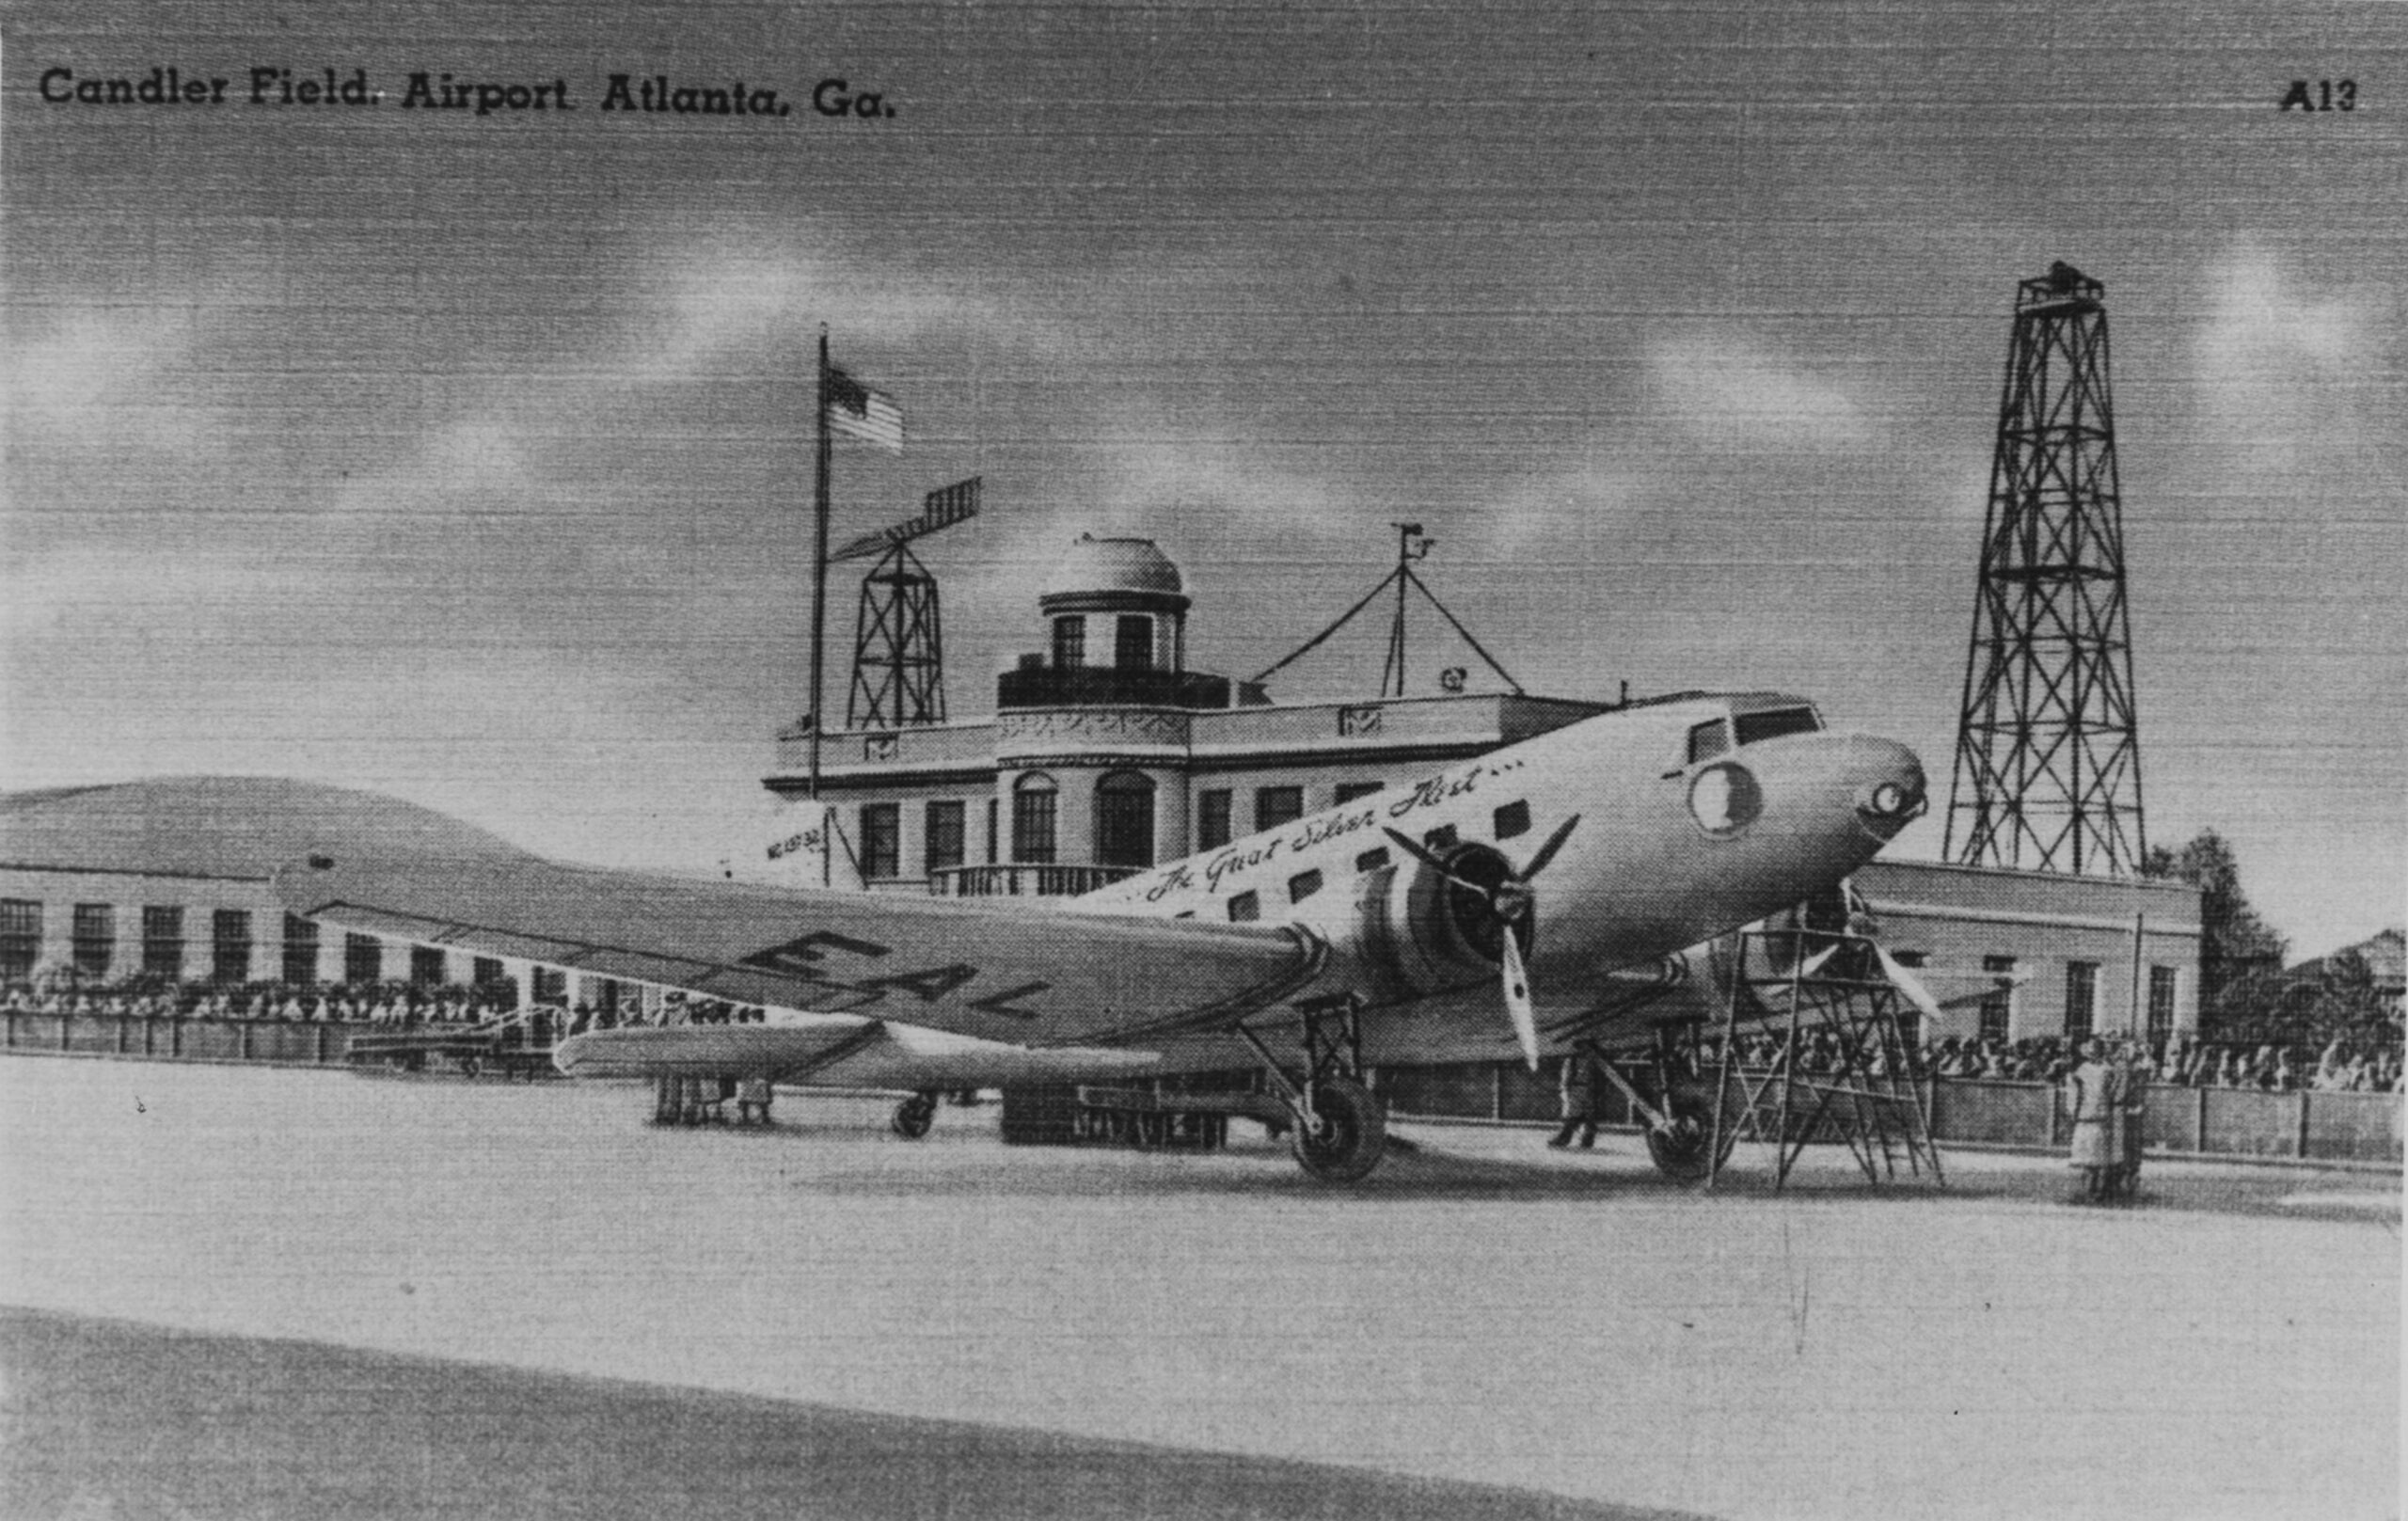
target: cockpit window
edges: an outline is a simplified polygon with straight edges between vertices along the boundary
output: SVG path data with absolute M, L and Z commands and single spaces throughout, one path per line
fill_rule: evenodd
M 1691 727 L 1688 735 L 1687 760 L 1691 765 L 1723 753 L 1731 748 L 1728 732 L 1722 720 L 1717 720 Z
M 1743 746 L 1794 734 L 1816 732 L 1822 727 L 1812 708 L 1801 707 L 1738 714 L 1735 720 L 1738 744 Z

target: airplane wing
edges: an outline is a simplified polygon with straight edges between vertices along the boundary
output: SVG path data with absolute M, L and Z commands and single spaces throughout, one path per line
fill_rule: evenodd
M 850 1015 L 1023 1047 L 1123 1045 L 1138 1032 L 1152 1036 L 1224 1027 L 1307 989 L 1326 960 L 1325 943 L 1298 929 L 1061 913 L 1034 905 L 805 890 L 516 861 L 376 860 L 317 854 L 276 873 L 276 888 L 291 912 L 356 931 L 679 989 L 731 1002 Z

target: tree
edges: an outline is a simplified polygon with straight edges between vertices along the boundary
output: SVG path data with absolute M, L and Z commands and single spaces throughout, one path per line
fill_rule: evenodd
M 2206 828 L 2178 851 L 2153 847 L 2142 862 L 2141 876 L 2183 880 L 2200 889 L 2202 927 L 2200 1006 L 2203 1036 L 2210 1039 L 2264 1038 L 2262 1029 L 2289 999 L 2280 973 L 2289 943 L 2258 916 L 2242 891 L 2237 855 L 2217 831 Z

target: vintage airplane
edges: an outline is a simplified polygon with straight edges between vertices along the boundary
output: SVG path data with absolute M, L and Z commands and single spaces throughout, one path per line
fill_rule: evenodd
M 354 930 L 578 970 L 793 1013 L 764 1023 L 624 1028 L 574 1036 L 555 1054 L 561 1070 L 578 1077 L 728 1078 L 928 1090 L 1261 1069 L 1308 1174 L 1340 1181 L 1368 1174 L 1385 1148 L 1385 1111 L 1362 1081 L 1365 1066 L 1494 1060 L 1516 1048 L 1529 1064 L 1577 1040 L 1646 1037 L 1641 990 L 1665 981 L 1684 949 L 1830 890 L 1925 807 L 1925 775 L 1910 750 L 1882 737 L 1828 733 L 1809 702 L 1775 693 L 1688 694 L 1629 705 L 1069 899 L 952 899 L 772 887 L 556 865 L 354 860 L 318 853 L 277 876 L 292 911 Z

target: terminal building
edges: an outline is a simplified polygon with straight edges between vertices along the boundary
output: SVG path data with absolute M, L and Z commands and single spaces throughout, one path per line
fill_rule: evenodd
M 971 896 L 1076 894 L 1603 712 L 1616 705 L 1496 692 L 1275 705 L 1256 687 L 1187 668 L 1189 598 L 1180 570 L 1152 540 L 1084 536 L 1062 557 L 1038 597 L 1042 645 L 1000 675 L 991 719 L 832 730 L 819 737 L 819 789 L 868 889 Z M 2200 927 L 2197 892 L 2182 883 L 1879 861 L 1855 877 L 1894 956 L 1925 978 L 1950 1016 L 1932 1035 L 2024 1037 L 2136 1029 L 2162 1038 L 2196 1033 Z M 768 789 L 798 804 L 809 795 L 811 732 L 800 725 L 780 734 Z

